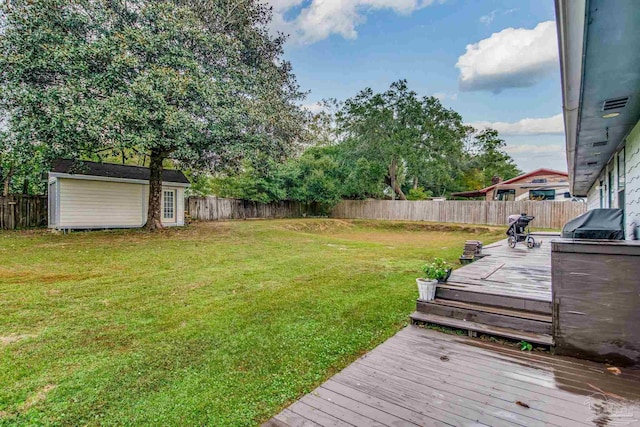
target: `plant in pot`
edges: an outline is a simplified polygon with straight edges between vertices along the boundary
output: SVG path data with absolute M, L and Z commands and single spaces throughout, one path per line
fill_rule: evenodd
M 438 283 L 445 283 L 449 277 L 452 270 L 447 262 L 439 258 L 435 258 L 432 262 L 423 266 L 422 270 L 424 274 L 424 278 L 420 278 L 416 279 L 419 292 L 419 299 L 429 301 L 435 298 L 436 287 Z

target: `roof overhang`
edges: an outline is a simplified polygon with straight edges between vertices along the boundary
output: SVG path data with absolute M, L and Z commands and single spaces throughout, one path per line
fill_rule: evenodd
M 486 195 L 486 191 L 478 190 L 474 191 L 470 191 L 453 193 L 450 195 L 453 197 L 474 198 L 472 197 L 485 197 Z
M 637 0 L 555 0 L 560 58 L 567 159 L 572 195 L 585 196 L 601 172 L 640 117 L 640 16 Z M 605 100 L 629 97 L 625 107 L 604 110 Z M 606 118 L 602 116 L 612 113 L 620 113 L 614 117 Z
M 61 173 L 57 172 L 48 172 L 49 180 L 56 178 L 83 180 L 95 181 L 112 182 L 136 184 L 149 185 L 149 181 L 136 179 L 123 178 L 107 177 L 90 175 Z M 171 182 L 163 181 L 161 185 L 168 187 L 190 187 L 190 184 L 177 182 Z

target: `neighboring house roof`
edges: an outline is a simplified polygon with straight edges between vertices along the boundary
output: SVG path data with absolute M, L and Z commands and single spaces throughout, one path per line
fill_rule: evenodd
M 103 163 L 65 159 L 58 159 L 53 161 L 52 165 L 51 172 L 58 173 L 105 177 L 117 179 L 149 180 L 150 174 L 149 168 L 138 166 L 123 165 L 119 164 Z M 162 181 L 166 182 L 186 184 L 190 183 L 186 176 L 180 171 L 167 169 L 162 170 Z
M 568 177 L 568 173 L 550 169 L 544 168 L 538 169 L 510 179 L 498 183 L 485 188 L 484 189 L 468 191 L 464 192 L 452 193 L 452 196 L 461 197 L 481 197 L 485 195 L 490 191 L 497 187 L 501 187 L 506 185 L 513 184 L 531 177 L 543 175 L 557 175 L 561 176 Z

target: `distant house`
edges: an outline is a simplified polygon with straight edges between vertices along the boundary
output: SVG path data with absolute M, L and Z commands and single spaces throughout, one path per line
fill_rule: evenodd
M 566 135 L 566 150 L 572 195 L 587 197 L 588 208 L 619 208 L 624 210 L 626 239 L 640 239 L 640 3 L 632 0 L 606 1 L 584 1 L 556 0 L 558 35 L 559 40 L 563 98 L 563 111 Z
M 569 190 L 568 173 L 542 168 L 505 181 L 501 181 L 483 189 L 463 192 L 453 193 L 451 197 L 468 198 L 482 198 L 487 201 L 509 201 L 532 200 L 543 200 L 566 201 L 571 200 Z
M 48 218 L 49 228 L 62 229 L 86 229 L 131 228 L 142 227 L 146 223 L 149 192 L 149 169 L 144 167 L 90 162 L 81 162 L 61 159 L 54 162 L 48 176 Z M 184 190 L 191 184 L 182 172 L 173 170 L 163 170 L 162 206 L 162 224 L 166 226 L 184 226 Z

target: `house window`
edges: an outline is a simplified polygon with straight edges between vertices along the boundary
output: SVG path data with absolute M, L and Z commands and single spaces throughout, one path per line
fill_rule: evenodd
M 498 189 L 496 193 L 496 200 L 503 201 L 514 201 L 515 199 L 515 189 Z
M 626 168 L 625 157 L 625 149 L 622 149 L 618 154 L 617 161 L 618 159 L 618 190 L 624 190 L 625 186 L 626 177 L 625 166 Z
M 615 192 L 614 183 L 614 174 L 613 170 L 610 170 L 608 174 L 608 208 L 613 208 L 614 206 L 614 196 Z
M 626 224 L 626 215 L 625 192 L 626 171 L 625 154 L 625 147 L 618 154 L 617 160 L 618 162 L 617 166 L 618 176 L 618 208 L 623 209 L 623 223 Z
M 163 219 L 168 220 L 175 220 L 175 190 L 164 190 L 163 193 Z
M 544 190 L 530 190 L 529 193 L 529 199 L 532 200 L 555 200 L 555 190 L 553 189 L 548 189 Z
M 547 183 L 547 179 L 545 178 L 536 178 L 538 179 L 534 179 L 533 178 L 532 183 Z

